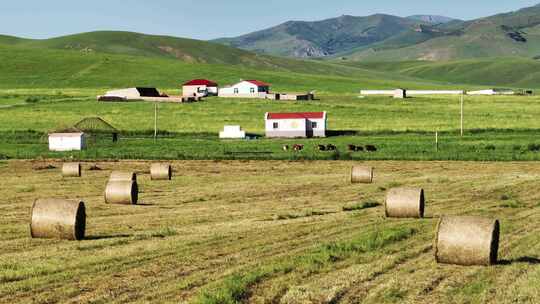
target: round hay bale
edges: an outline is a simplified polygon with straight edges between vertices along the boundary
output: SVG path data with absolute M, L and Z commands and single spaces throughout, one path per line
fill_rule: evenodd
M 405 187 L 401 188 L 396 188 L 389 190 L 386 197 L 385 205 L 386 217 L 403 218 L 423 218 L 424 216 L 425 201 L 424 190 L 420 188 L 412 188 Z
M 374 169 L 373 167 L 365 166 L 354 166 L 352 167 L 351 176 L 351 182 L 354 183 L 372 183 L 373 181 L 373 175 Z
M 151 171 L 151 179 L 154 180 L 171 180 L 172 178 L 172 168 L 170 164 L 160 163 L 155 163 L 151 165 L 150 173 Z
M 109 182 L 116 181 L 132 181 L 137 182 L 137 175 L 135 172 L 121 171 L 113 171 L 110 176 L 109 181 Z
M 85 237 L 86 219 L 85 206 L 84 202 L 59 199 L 39 199 L 34 201 L 32 208 L 30 229 L 32 238 L 53 238 L 71 240 L 81 240 Z
M 438 263 L 453 264 L 466 266 L 481 265 L 489 266 L 497 263 L 499 242 L 500 226 L 499 221 L 495 220 L 478 217 L 465 216 L 459 217 L 455 216 L 441 217 L 438 224 L 436 241 L 435 242 L 435 258 Z
M 62 167 L 62 176 L 65 177 L 81 177 L 81 164 L 79 163 L 64 163 Z
M 106 187 L 105 194 L 105 202 L 109 204 L 127 204 L 125 205 L 137 204 L 138 198 L 138 186 L 136 182 L 131 180 L 129 181 L 109 181 Z

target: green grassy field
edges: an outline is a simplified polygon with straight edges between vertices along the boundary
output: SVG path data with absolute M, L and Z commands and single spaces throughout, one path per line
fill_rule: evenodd
M 84 90 L 69 89 L 60 91 L 43 90 L 29 91 L 21 90 L 0 92 L 0 153 L 5 158 L 34 158 L 39 157 L 97 159 L 329 159 L 474 160 L 540 160 L 538 149 L 540 124 L 536 118 L 540 113 L 540 97 L 467 97 L 465 109 L 465 137 L 460 137 L 460 110 L 458 97 L 420 97 L 399 101 L 389 98 L 360 98 L 352 94 L 321 94 L 320 99 L 312 102 L 280 102 L 261 100 L 244 100 L 209 98 L 203 102 L 187 104 L 159 104 L 158 119 L 159 138 L 156 143 L 152 137 L 154 122 L 154 104 L 145 102 L 121 103 L 98 103 L 92 95 L 99 93 L 98 89 Z M 271 140 L 264 138 L 264 113 L 286 111 L 328 111 L 328 139 L 305 139 Z M 120 143 L 114 143 L 104 137 L 91 142 L 87 151 L 70 153 L 54 153 L 48 151 L 46 132 L 72 126 L 84 117 L 100 116 L 122 132 Z M 223 125 L 240 125 L 250 134 L 259 138 L 255 140 L 220 141 L 217 136 Z M 374 144 L 379 150 L 374 153 L 350 153 L 347 148 L 349 144 L 361 145 Z M 305 150 L 300 153 L 282 151 L 282 145 L 305 144 Z M 321 152 L 317 150 L 317 144 L 335 144 L 339 152 Z M 439 132 L 439 151 L 435 147 L 435 132 Z M 31 102 L 33 96 L 37 101 Z
M 102 171 L 87 171 L 92 163 L 83 164 L 83 178 L 63 179 L 60 173 L 60 163 L 35 160 L 0 162 L 0 177 L 3 186 L 0 207 L 4 219 L 0 223 L 0 302 L 7 303 L 354 303 L 534 303 L 540 302 L 538 255 L 539 208 L 540 196 L 533 189 L 537 186 L 539 163 L 401 162 L 368 162 L 376 167 L 374 185 L 352 185 L 348 182 L 351 162 L 209 161 L 174 162 L 175 176 L 172 182 L 151 182 L 148 174 L 149 164 L 141 162 L 96 163 Z M 500 264 L 493 267 L 465 267 L 435 264 L 433 253 L 433 241 L 438 217 L 445 214 L 478 215 L 501 220 Z M 79 198 L 85 201 L 87 209 L 87 239 L 79 242 L 30 239 L 28 226 L 32 201 L 42 197 Z M 386 190 L 399 186 L 424 187 L 427 199 L 426 218 L 421 220 L 403 220 L 385 219 L 383 203 Z M 106 205 L 103 201 L 104 186 L 111 170 L 138 170 L 141 190 L 139 206 Z M 58 169 L 41 170 L 47 164 Z
M 526 58 L 489 58 L 485 59 L 475 59 L 437 62 L 421 61 L 389 62 L 340 62 L 344 65 L 372 70 L 391 72 L 425 79 L 436 80 L 448 83 L 463 83 L 490 86 L 496 86 L 522 88 L 538 88 L 540 81 L 540 61 Z

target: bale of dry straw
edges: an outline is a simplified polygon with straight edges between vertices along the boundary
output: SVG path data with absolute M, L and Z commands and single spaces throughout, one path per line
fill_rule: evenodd
M 131 180 L 129 181 L 108 181 L 105 192 L 105 202 L 109 204 L 122 204 L 131 205 L 137 204 L 138 198 L 138 186 L 136 182 Z
M 424 213 L 425 203 L 424 190 L 420 188 L 401 187 L 403 188 L 395 188 L 388 191 L 386 198 L 385 205 L 386 215 L 387 217 L 404 218 L 424 218 Z
M 109 181 L 109 182 L 116 181 L 132 181 L 137 182 L 137 175 L 135 172 L 125 171 L 113 171 L 110 176 Z
M 150 173 L 151 171 L 151 179 L 154 180 L 171 180 L 172 178 L 172 168 L 170 164 L 160 163 L 155 163 L 151 165 Z
M 65 177 L 81 177 L 81 164 L 79 163 L 64 163 L 62 167 L 62 176 Z
M 374 170 L 373 167 L 365 166 L 354 166 L 352 167 L 351 176 L 351 182 L 354 183 L 372 183 L 373 181 L 373 174 Z
M 500 225 L 498 220 L 486 219 L 486 218 L 470 216 L 447 216 L 440 219 L 437 230 L 437 236 L 435 242 L 435 258 L 438 263 L 452 264 L 468 266 L 477 265 L 483 265 L 487 266 L 497 263 L 499 242 Z
M 86 219 L 85 206 L 84 202 L 59 199 L 39 199 L 33 202 L 30 229 L 32 238 L 52 238 L 72 240 L 81 240 L 85 237 Z

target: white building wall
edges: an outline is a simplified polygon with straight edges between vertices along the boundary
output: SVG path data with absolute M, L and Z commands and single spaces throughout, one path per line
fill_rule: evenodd
M 230 87 L 220 88 L 218 91 L 218 96 L 223 97 L 229 97 L 250 98 L 266 98 L 267 92 L 258 92 L 259 88 L 258 86 L 250 82 L 242 81 Z
M 395 90 L 361 90 L 360 93 L 362 95 L 368 96 L 369 95 L 377 95 L 390 96 L 394 96 L 395 92 Z
M 85 149 L 86 145 L 85 138 L 84 134 L 79 135 L 65 134 L 49 134 L 49 151 L 56 151 L 60 152 L 67 151 L 79 151 Z
M 407 95 L 411 96 L 416 95 L 459 95 L 464 94 L 464 90 L 407 90 Z
M 220 139 L 242 139 L 246 138 L 246 132 L 242 130 L 240 126 L 225 126 L 223 131 L 219 134 Z
M 105 96 L 122 97 L 122 98 L 131 99 L 141 98 L 139 91 L 135 88 L 127 88 L 129 89 L 114 90 L 106 92 Z

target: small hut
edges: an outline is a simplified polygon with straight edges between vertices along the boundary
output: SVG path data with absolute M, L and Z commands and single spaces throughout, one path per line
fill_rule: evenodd
M 114 127 L 103 119 L 99 117 L 89 117 L 82 120 L 75 124 L 75 128 L 82 131 L 88 136 L 90 136 L 95 142 L 98 137 L 104 136 L 111 137 L 113 142 L 117 142 L 119 138 L 119 131 Z

